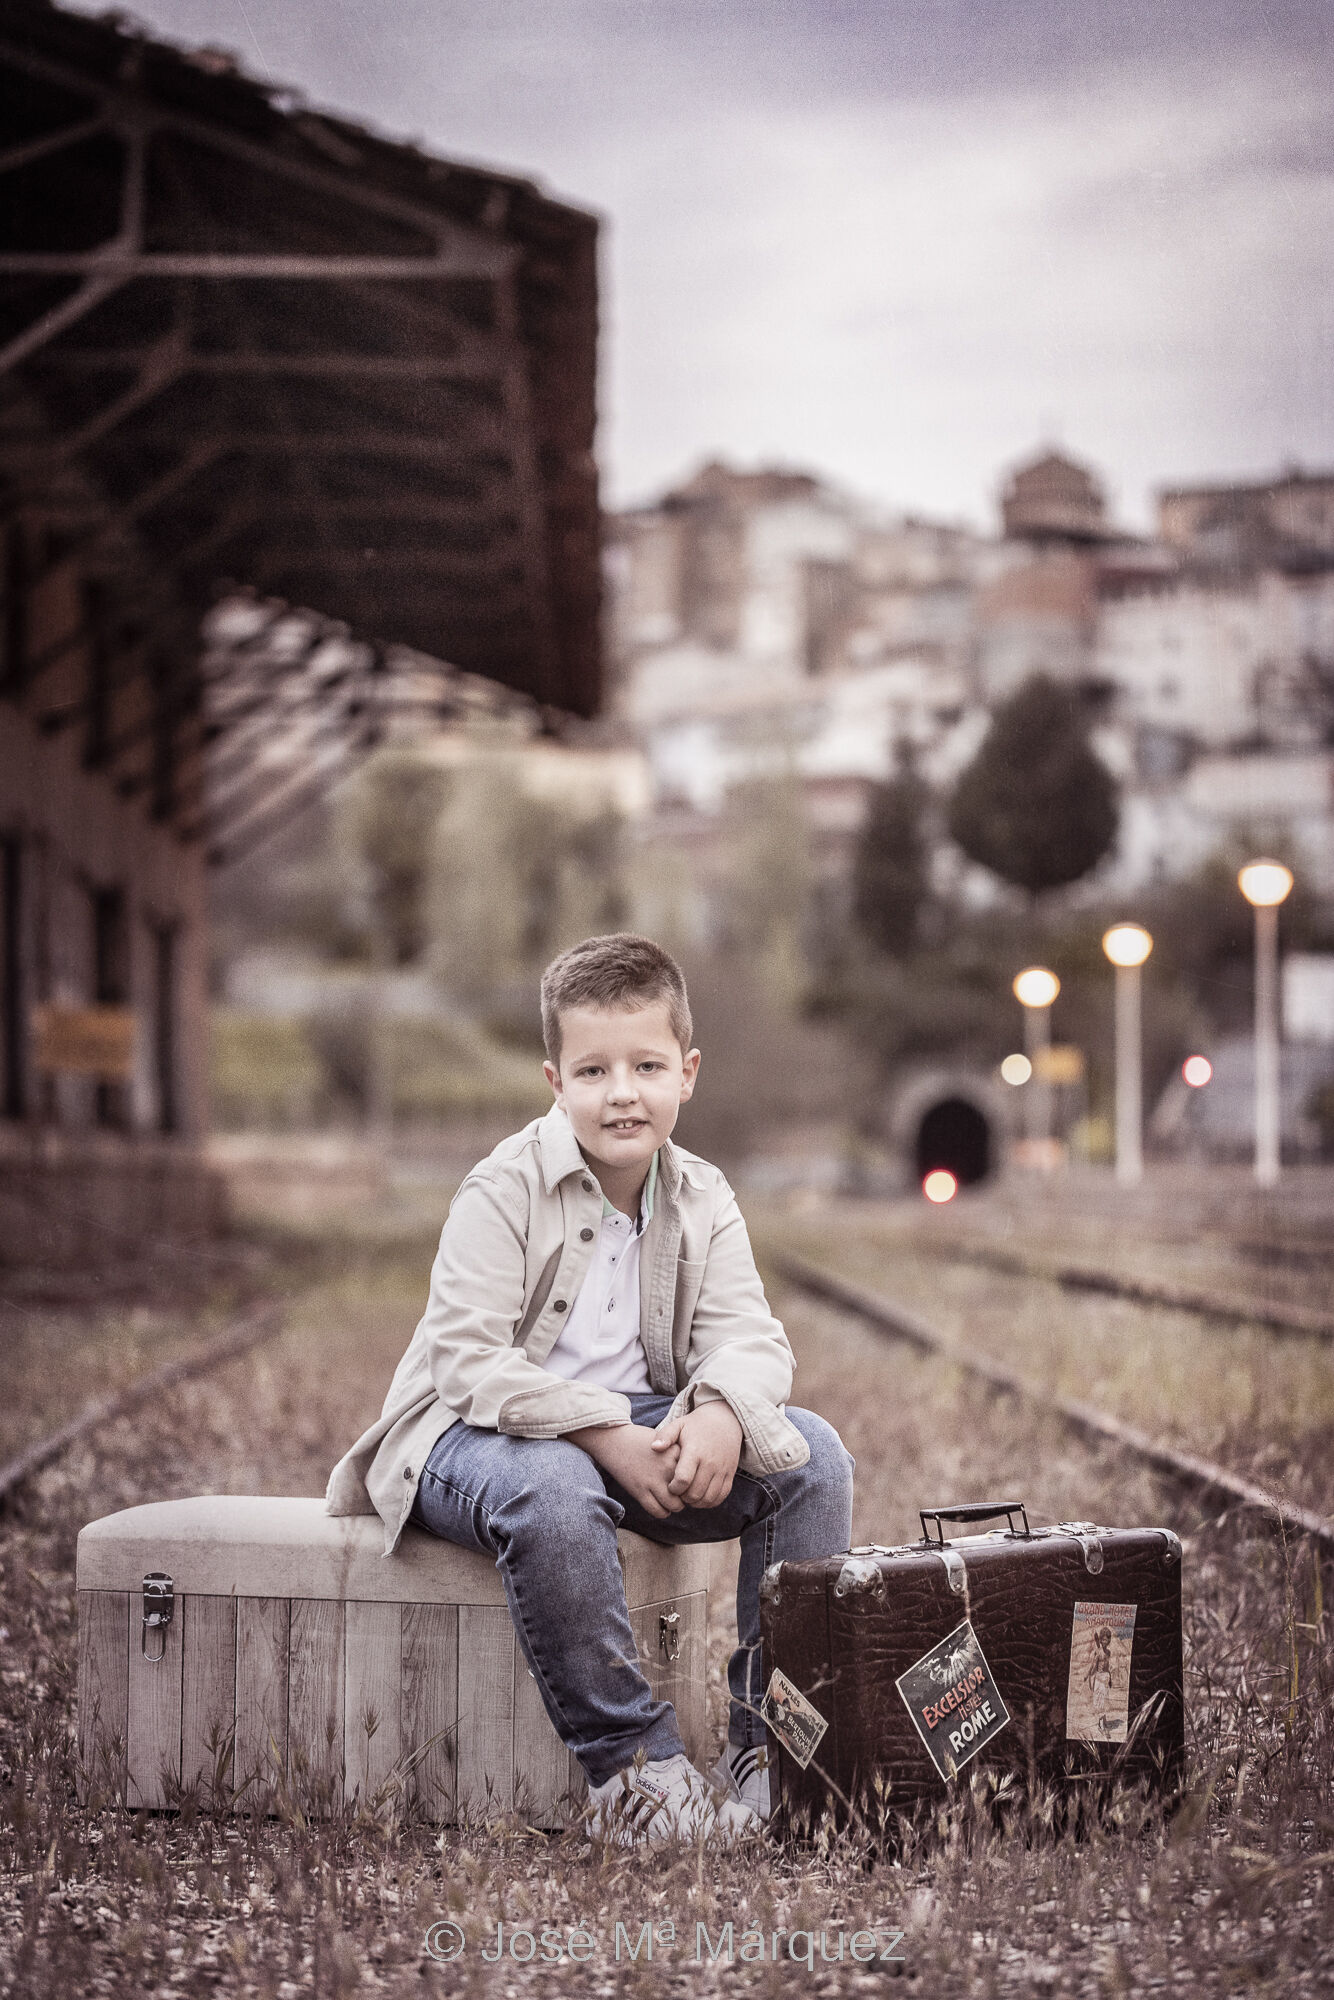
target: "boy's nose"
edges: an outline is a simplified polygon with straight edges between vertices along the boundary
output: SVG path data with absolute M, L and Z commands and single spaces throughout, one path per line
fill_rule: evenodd
M 631 1074 L 612 1078 L 609 1090 L 609 1098 L 616 1103 L 633 1102 L 638 1094 L 637 1081 Z

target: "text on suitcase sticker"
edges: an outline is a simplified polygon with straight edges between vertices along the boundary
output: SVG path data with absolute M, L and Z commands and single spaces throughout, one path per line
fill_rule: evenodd
M 1125 1742 L 1128 1734 L 1130 1670 L 1137 1605 L 1078 1601 L 1074 1604 L 1066 1718 L 1066 1738 L 1092 1742 Z
M 766 1723 L 799 1765 L 806 1768 L 828 1727 L 827 1720 L 788 1678 L 775 1669 L 761 1705 L 761 1712 Z
M 940 1776 L 948 1781 L 1010 1722 L 1010 1715 L 998 1691 L 970 1621 L 964 1621 L 898 1678 L 895 1685 Z

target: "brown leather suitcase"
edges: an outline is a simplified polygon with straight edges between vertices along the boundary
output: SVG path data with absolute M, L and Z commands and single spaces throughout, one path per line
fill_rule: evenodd
M 1169 1795 L 1179 1784 L 1184 1755 L 1180 1540 L 1169 1530 L 1119 1530 L 1076 1521 L 1031 1531 L 1021 1502 L 979 1502 L 922 1512 L 923 1541 L 896 1547 L 864 1546 L 839 1556 L 775 1564 L 761 1582 L 761 1608 L 766 1680 L 764 1711 L 776 1757 L 781 1826 L 793 1831 L 817 1825 L 828 1809 L 840 1825 L 857 1813 L 868 1827 L 967 1791 L 975 1769 L 1013 1773 L 1013 1789 L 1053 1784 L 1068 1794 L 1120 1778 Z M 944 1522 L 975 1523 L 1005 1515 L 1008 1527 L 946 1540 Z

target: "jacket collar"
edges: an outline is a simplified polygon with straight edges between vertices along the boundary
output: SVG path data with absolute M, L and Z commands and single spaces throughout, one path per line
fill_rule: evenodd
M 566 1113 L 559 1105 L 554 1105 L 539 1122 L 538 1133 L 542 1175 L 545 1191 L 550 1194 L 570 1174 L 588 1170 Z M 683 1160 L 669 1139 L 659 1150 L 659 1184 L 673 1201 L 677 1198 L 683 1176 Z

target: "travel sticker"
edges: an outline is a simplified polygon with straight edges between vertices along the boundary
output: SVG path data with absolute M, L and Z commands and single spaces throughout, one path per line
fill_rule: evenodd
M 1066 1716 L 1066 1738 L 1095 1742 L 1125 1742 L 1128 1732 L 1130 1669 L 1137 1605 L 1078 1601 L 1074 1605 Z
M 801 1767 L 807 1767 L 829 1725 L 818 1710 L 781 1671 L 775 1670 L 761 1704 L 761 1712 L 766 1723 Z
M 964 1621 L 896 1680 L 897 1689 L 940 1776 L 948 1781 L 1011 1721 L 970 1621 Z

